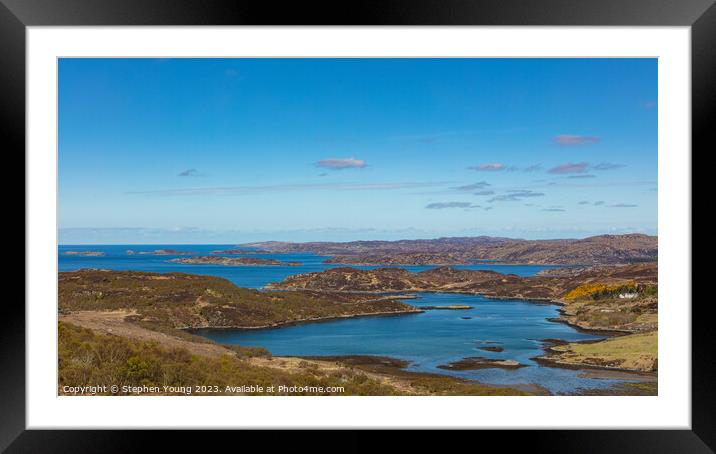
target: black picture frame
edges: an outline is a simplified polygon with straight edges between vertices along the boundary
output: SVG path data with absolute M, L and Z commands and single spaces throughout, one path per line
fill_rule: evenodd
M 5 156 L 25 156 L 25 62 L 26 26 L 117 26 L 140 25 L 177 26 L 246 25 L 433 25 L 456 26 L 472 25 L 557 26 L 690 26 L 692 39 L 692 148 L 704 154 L 713 149 L 716 87 L 716 7 L 711 0 L 381 0 L 323 3 L 307 1 L 285 3 L 251 0 L 220 1 L 122 0 L 0 0 L 0 125 Z M 706 313 L 711 302 L 702 300 L 692 304 L 692 430 L 658 431 L 654 430 L 624 431 L 613 430 L 531 431 L 518 438 L 500 431 L 482 431 L 479 436 L 480 446 L 489 446 L 491 441 L 503 443 L 508 439 L 511 449 L 524 442 L 524 449 L 554 452 L 712 452 L 716 447 L 716 400 L 714 368 L 715 358 L 710 323 Z M 144 431 L 45 431 L 25 429 L 25 311 L 19 301 L 7 299 L 1 306 L 3 327 L 0 331 L 0 349 L 3 367 L 0 382 L 0 449 L 9 452 L 129 452 L 137 450 Z M 286 437 L 269 437 L 272 449 L 291 449 L 306 443 L 316 447 L 317 435 L 294 433 Z M 162 433 L 165 439 L 186 448 L 206 444 L 207 436 L 195 433 L 172 431 Z M 341 450 L 374 449 L 363 433 L 336 433 Z M 425 433 L 412 432 L 401 440 L 382 442 L 381 448 L 407 448 L 406 442 L 424 444 Z M 266 433 L 257 435 L 241 434 L 241 445 L 249 446 L 251 439 L 266 442 Z M 225 432 L 221 438 L 236 439 Z

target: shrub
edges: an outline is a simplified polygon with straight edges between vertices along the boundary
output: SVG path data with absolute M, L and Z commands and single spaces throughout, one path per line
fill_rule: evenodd
M 620 293 L 628 293 L 635 292 L 637 288 L 635 284 L 631 283 L 623 284 L 615 284 L 591 283 L 581 285 L 568 292 L 564 297 L 567 300 L 574 300 L 588 298 L 595 299 L 599 299 L 616 296 Z

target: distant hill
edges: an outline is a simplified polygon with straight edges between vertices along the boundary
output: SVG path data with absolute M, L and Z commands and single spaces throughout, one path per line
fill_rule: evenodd
M 506 263 L 583 265 L 622 264 L 656 261 L 658 254 L 658 237 L 641 234 L 625 234 L 621 235 L 602 235 L 579 239 L 529 240 L 482 236 L 476 237 L 459 237 L 417 240 L 382 241 L 324 242 L 293 243 L 285 242 L 258 242 L 245 245 L 273 252 L 308 252 L 330 256 L 326 263 L 361 265 L 450 265 L 474 263 L 485 261 Z

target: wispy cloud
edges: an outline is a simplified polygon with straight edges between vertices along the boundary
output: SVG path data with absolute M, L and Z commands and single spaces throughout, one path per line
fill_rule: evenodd
M 318 161 L 316 164 L 317 167 L 325 168 L 335 170 L 339 170 L 353 168 L 362 168 L 366 167 L 366 163 L 364 160 L 352 158 L 346 158 L 340 159 L 332 158 Z
M 580 174 L 578 175 L 571 175 L 566 178 L 583 178 L 595 178 L 596 175 L 585 173 L 589 171 L 609 171 L 619 169 L 625 167 L 623 164 L 604 162 L 596 164 L 592 164 L 585 162 L 579 163 L 566 163 L 553 167 L 548 170 L 548 173 L 557 174 Z
M 240 186 L 174 189 L 135 191 L 126 192 L 129 194 L 142 195 L 175 196 L 216 195 L 249 195 L 267 193 L 305 191 L 320 191 L 324 190 L 335 191 L 391 190 L 412 189 L 443 186 L 449 182 L 394 182 L 392 183 L 327 183 L 305 184 L 293 184 L 258 186 Z
M 484 181 L 481 181 L 476 183 L 457 187 L 456 187 L 452 189 L 463 191 L 469 191 L 483 189 L 492 185 Z
M 483 163 L 483 164 L 467 167 L 471 170 L 482 171 L 501 171 L 506 169 L 505 165 L 501 163 Z
M 539 171 L 542 169 L 542 165 L 540 164 L 534 164 L 529 166 L 528 166 L 523 169 L 526 172 L 534 172 Z
M 532 191 L 533 190 L 511 190 L 507 192 L 514 196 L 519 197 L 537 197 L 544 196 L 544 193 Z
M 592 202 L 588 201 L 581 201 L 577 203 L 580 205 L 585 205 L 604 206 L 610 208 L 634 208 L 639 206 L 635 204 L 620 203 L 609 205 L 605 205 L 605 202 L 600 200 L 601 201 L 596 201 Z
M 592 169 L 600 171 L 613 170 L 618 169 L 624 167 L 624 165 L 622 164 L 604 162 L 591 166 Z
M 585 172 L 588 168 L 589 164 L 585 162 L 580 163 L 567 163 L 559 165 L 548 170 L 549 173 L 554 174 L 560 174 L 581 173 Z
M 450 202 L 439 202 L 427 204 L 425 208 L 430 209 L 439 209 L 460 208 L 475 208 L 480 206 L 478 205 L 474 205 L 469 202 L 457 202 L 454 201 Z
M 178 176 L 183 177 L 190 177 L 197 176 L 200 174 L 199 173 L 196 168 L 192 168 L 183 171 L 178 174 Z
M 489 190 L 485 190 L 483 191 L 478 191 L 473 193 L 473 195 L 480 196 L 486 196 L 495 194 L 495 191 Z
M 543 197 L 545 193 L 528 190 L 511 190 L 505 194 L 496 196 L 487 201 L 491 203 L 493 202 L 512 201 L 519 201 L 524 198 Z
M 562 135 L 556 135 L 552 140 L 557 144 L 563 146 L 577 146 L 589 144 L 595 144 L 600 142 L 602 140 L 600 138 L 595 136 L 575 135 L 564 134 Z
M 540 211 L 547 212 L 565 212 L 566 210 L 562 208 L 558 207 L 552 207 L 550 208 L 545 208 L 540 210 Z

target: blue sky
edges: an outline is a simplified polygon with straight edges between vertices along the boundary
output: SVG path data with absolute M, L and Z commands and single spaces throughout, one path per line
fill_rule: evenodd
M 445 236 L 490 235 L 529 238 L 581 237 L 604 233 L 639 232 L 657 234 L 657 59 L 61 59 L 59 63 L 59 222 L 61 243 L 231 243 L 272 239 L 292 241 L 421 238 Z

